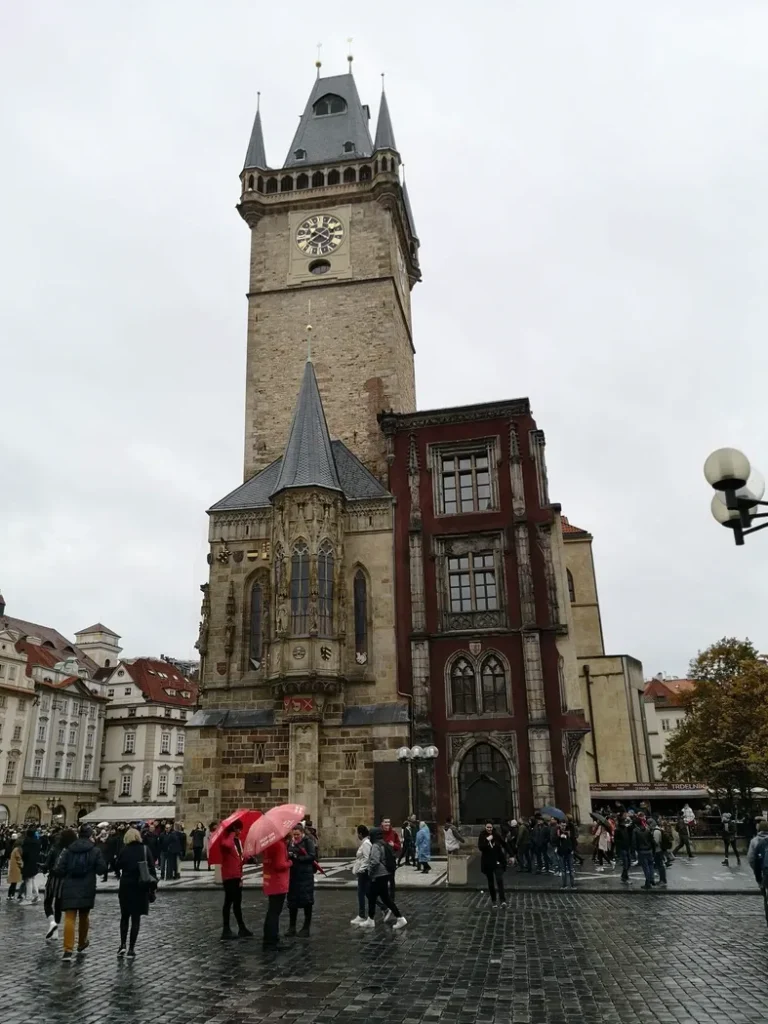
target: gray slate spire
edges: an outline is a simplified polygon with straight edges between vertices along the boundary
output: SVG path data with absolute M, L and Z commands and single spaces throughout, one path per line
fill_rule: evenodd
M 402 181 L 402 191 L 403 201 L 407 214 L 412 236 L 418 242 L 419 241 L 409 196 L 405 180 Z
M 308 359 L 292 422 L 288 442 L 283 457 L 278 478 L 271 495 L 289 488 L 318 487 L 342 491 L 323 407 L 312 362 Z
M 368 124 L 369 116 L 368 109 L 361 104 L 353 76 L 349 73 L 343 75 L 319 78 L 315 82 L 284 164 L 286 168 L 334 161 L 358 157 L 370 158 L 373 150 Z M 340 97 L 345 108 L 339 113 L 315 114 L 315 104 L 325 96 Z M 345 152 L 345 143 L 352 143 L 353 149 Z M 296 151 L 305 151 L 306 157 L 296 157 Z
M 393 150 L 397 150 L 394 134 L 393 130 L 385 92 L 382 88 L 381 100 L 374 145 L 374 151 L 385 149 Z
M 257 169 L 266 169 L 268 166 L 266 158 L 261 119 L 259 109 L 257 109 L 250 139 L 245 159 L 244 169 L 256 168 Z

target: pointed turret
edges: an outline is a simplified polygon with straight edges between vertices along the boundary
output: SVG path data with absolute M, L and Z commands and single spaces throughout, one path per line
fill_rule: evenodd
M 259 104 L 257 102 L 257 111 L 255 117 L 248 147 L 245 159 L 244 170 L 251 169 L 264 169 L 268 167 L 266 158 Z
M 368 125 L 370 115 L 367 107 L 361 104 L 352 72 L 342 75 L 316 79 L 284 164 L 285 168 L 361 157 L 368 158 L 372 155 L 373 147 Z
M 332 490 L 342 491 L 324 411 L 312 362 L 308 358 L 294 413 L 287 444 L 283 457 L 278 478 L 272 495 L 289 488 L 320 487 Z
M 374 145 L 374 151 L 385 150 L 390 150 L 397 151 L 397 147 L 395 139 L 385 91 L 382 89 L 381 99 Z
M 418 235 L 416 230 L 415 223 L 410 200 L 405 179 L 403 177 L 402 188 L 403 201 L 408 219 L 411 233 L 418 246 Z

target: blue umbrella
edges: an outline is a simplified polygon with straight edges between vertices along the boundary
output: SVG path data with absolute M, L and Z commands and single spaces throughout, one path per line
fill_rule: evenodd
M 540 813 L 544 816 L 555 818 L 562 821 L 566 821 L 566 814 L 560 810 L 554 807 L 543 807 Z

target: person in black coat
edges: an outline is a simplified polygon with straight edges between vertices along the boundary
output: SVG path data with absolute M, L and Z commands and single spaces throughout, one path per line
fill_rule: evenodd
M 37 903 L 39 899 L 36 878 L 39 871 L 41 856 L 40 851 L 41 845 L 34 827 L 30 827 L 26 831 L 25 837 L 22 842 L 21 852 L 22 856 L 22 880 L 24 884 L 26 897 L 33 903 Z
M 48 920 L 48 930 L 45 937 L 48 940 L 55 938 L 57 934 L 62 915 L 61 893 L 62 879 L 56 870 L 56 865 L 62 851 L 70 846 L 78 838 L 73 829 L 67 828 L 57 833 L 50 843 L 44 866 L 44 871 L 47 877 L 44 895 L 44 911 Z
M 191 831 L 190 836 L 193 854 L 193 870 L 200 870 L 200 866 L 203 854 L 206 832 L 205 827 L 202 822 L 198 822 L 196 827 Z
M 481 855 L 481 869 L 487 878 L 492 909 L 496 909 L 497 903 L 497 887 L 501 907 L 506 907 L 506 900 L 503 877 L 507 864 L 507 856 L 504 844 L 500 836 L 496 834 L 493 822 L 487 821 L 485 827 L 485 832 L 479 836 L 478 845 Z
M 61 904 L 64 915 L 64 961 L 72 961 L 75 936 L 75 922 L 78 918 L 78 952 L 83 953 L 89 945 L 89 914 L 95 903 L 97 874 L 106 874 L 106 866 L 100 849 L 93 843 L 89 826 L 81 824 L 76 841 L 61 852 L 55 868 L 62 878 Z
M 118 956 L 126 955 L 126 939 L 128 943 L 127 957 L 132 959 L 136 956 L 135 947 L 139 933 L 142 916 L 147 916 L 149 912 L 150 893 L 157 884 L 157 878 L 154 861 L 149 850 L 142 842 L 140 833 L 135 828 L 126 830 L 122 848 L 118 856 L 115 869 L 120 879 L 119 890 L 120 916 L 120 945 L 118 951 Z M 141 863 L 145 863 L 151 879 L 148 884 L 141 880 Z M 130 922 L 130 937 L 127 935 Z
M 313 838 L 307 834 L 301 826 L 297 826 L 292 831 L 287 850 L 291 865 L 287 902 L 289 910 L 289 926 L 288 935 L 296 935 L 296 926 L 299 908 L 304 910 L 304 923 L 299 935 L 309 937 L 314 899 L 314 878 L 316 855 L 316 848 Z

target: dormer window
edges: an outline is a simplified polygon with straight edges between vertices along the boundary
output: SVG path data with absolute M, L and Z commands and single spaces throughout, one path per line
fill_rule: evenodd
M 305 160 L 307 156 L 306 149 L 300 148 L 294 151 L 294 158 L 297 160 Z
M 345 112 L 347 108 L 347 104 L 343 98 L 337 95 L 331 94 L 327 94 L 316 101 L 313 108 L 315 116 L 326 116 L 332 114 L 336 114 Z
M 355 153 L 355 147 L 354 142 L 348 141 L 344 143 L 343 148 L 344 153 Z

